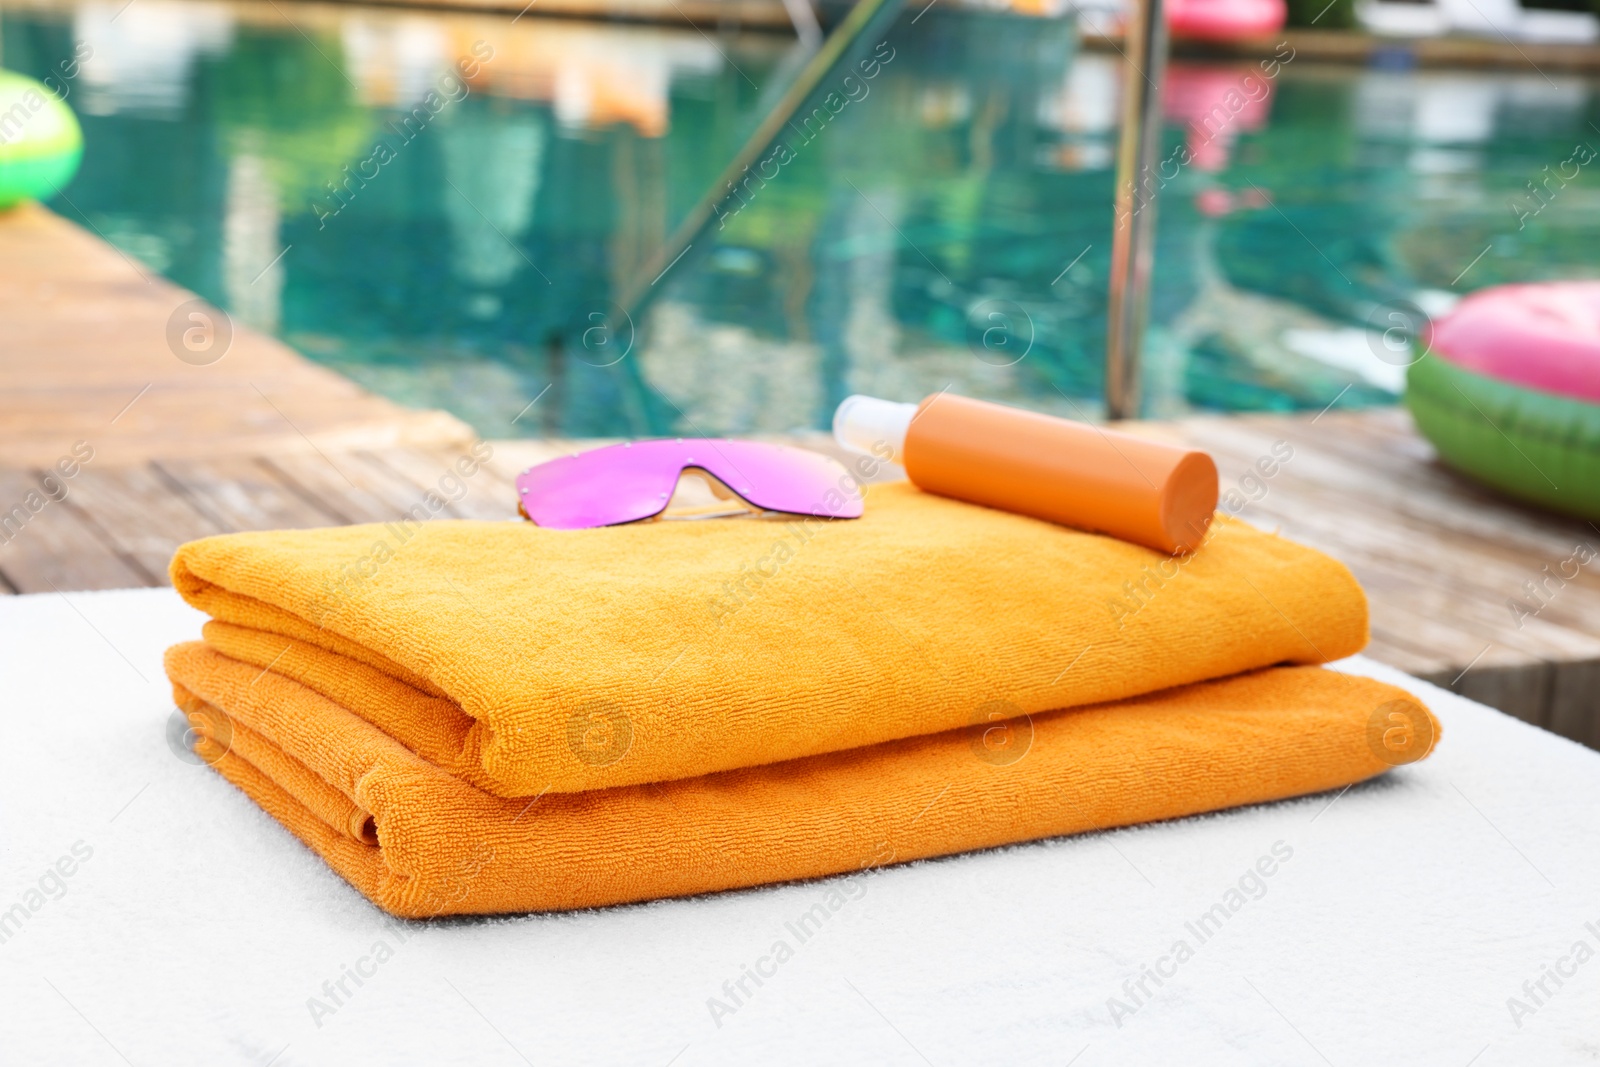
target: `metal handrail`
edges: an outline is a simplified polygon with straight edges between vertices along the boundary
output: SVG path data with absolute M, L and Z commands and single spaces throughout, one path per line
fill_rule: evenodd
M 1106 414 L 1111 419 L 1137 418 L 1140 402 L 1140 354 L 1147 322 L 1156 198 L 1154 171 L 1160 140 L 1160 87 L 1164 79 L 1168 42 L 1162 0 L 1135 0 L 1125 36 L 1126 86 L 1117 164 L 1114 227 L 1107 311 Z M 736 185 L 766 156 L 792 121 L 840 64 L 849 60 L 871 30 L 894 20 L 904 0 L 861 0 L 824 42 L 706 193 L 649 260 L 618 301 L 629 323 L 636 323 L 662 290 L 661 281 L 693 264 L 711 243 L 701 239 L 737 196 Z M 631 391 L 644 416 L 643 381 L 633 380 Z
M 1114 225 L 1108 305 L 1105 387 L 1107 416 L 1113 420 L 1138 417 L 1140 404 L 1140 357 L 1148 312 L 1156 197 L 1155 162 L 1160 149 L 1160 99 L 1167 54 L 1167 31 L 1162 0 L 1133 0 L 1133 11 L 1124 38 L 1126 64 L 1123 121 L 1118 153 Z
M 854 58 L 854 48 L 861 44 L 871 30 L 893 20 L 905 0 L 860 0 L 825 41 L 712 185 L 617 301 L 634 323 L 661 291 L 661 282 L 672 273 L 679 272 L 699 257 L 689 255 L 697 244 L 704 251 L 703 235 L 736 196 L 735 187 L 769 152 L 792 121 L 840 64 Z

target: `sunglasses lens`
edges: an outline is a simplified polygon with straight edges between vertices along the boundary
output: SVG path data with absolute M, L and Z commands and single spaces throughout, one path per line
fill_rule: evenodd
M 676 486 L 680 470 L 672 456 L 640 446 L 612 446 L 553 460 L 530 469 L 516 479 L 523 510 L 538 526 L 559 529 L 581 529 L 636 521 L 656 514 L 665 508 Z
M 855 518 L 864 513 L 858 482 L 841 464 L 827 456 L 799 448 L 747 441 L 719 441 L 710 453 L 705 467 L 751 504 L 764 509 L 828 517 Z
M 525 472 L 516 479 L 523 510 L 539 526 L 561 529 L 579 529 L 637 521 L 662 512 L 672 495 L 681 472 L 688 467 L 703 468 L 752 505 L 762 509 L 841 518 L 858 518 L 864 510 L 857 482 L 839 463 L 818 453 L 780 445 L 716 439 L 685 439 L 637 442 L 610 446 L 546 462 Z

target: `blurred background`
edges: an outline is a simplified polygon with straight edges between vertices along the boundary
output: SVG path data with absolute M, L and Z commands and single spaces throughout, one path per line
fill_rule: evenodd
M 1078 418 L 1101 411 L 1115 150 L 1122 85 L 1116 10 L 940 3 L 907 7 L 890 35 L 892 56 L 823 129 L 751 195 L 633 323 L 616 302 L 792 81 L 812 47 L 785 29 L 645 24 L 331 6 L 121 0 L 115 3 L 0 3 L 4 67 L 63 84 L 85 130 L 81 174 L 47 205 L 167 278 L 372 390 L 409 406 L 445 408 L 485 437 L 783 433 L 825 426 L 837 401 L 853 391 L 910 401 L 945 388 Z M 1395 402 L 1408 360 L 1381 341 L 1395 305 L 1441 314 L 1470 263 L 1470 285 L 1600 275 L 1600 183 L 1573 182 L 1547 204 L 1531 199 L 1531 180 L 1600 138 L 1600 81 L 1544 66 L 1524 70 L 1423 70 L 1408 49 L 1371 49 L 1359 63 L 1333 63 L 1286 44 L 1249 58 L 1174 56 L 1164 85 L 1161 188 L 1150 328 L 1144 350 L 1144 415 L 1362 407 Z M 1432 33 L 1450 29 L 1450 5 L 1339 3 L 1318 22 Z M 1585 38 L 1595 21 L 1580 5 L 1562 13 L 1512 11 L 1485 34 Z M 428 127 L 408 141 L 397 132 L 420 105 Z M 488 41 L 490 54 L 468 79 L 457 74 Z

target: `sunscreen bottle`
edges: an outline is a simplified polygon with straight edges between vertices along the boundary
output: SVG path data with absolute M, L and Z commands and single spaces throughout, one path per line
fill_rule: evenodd
M 832 420 L 835 439 L 847 448 L 882 454 L 886 446 L 914 484 L 929 492 L 1115 537 L 1169 553 L 1191 551 L 1203 541 L 1219 499 L 1216 464 L 1207 453 L 1088 424 L 941 392 L 913 405 L 853 394 L 840 404 Z

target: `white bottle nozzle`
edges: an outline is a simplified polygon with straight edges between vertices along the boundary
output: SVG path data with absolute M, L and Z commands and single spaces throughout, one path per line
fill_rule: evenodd
M 919 406 L 912 403 L 899 403 L 862 395 L 851 395 L 841 402 L 833 416 L 833 431 L 836 441 L 842 446 L 853 451 L 889 459 L 903 465 L 905 440 L 908 428 Z

